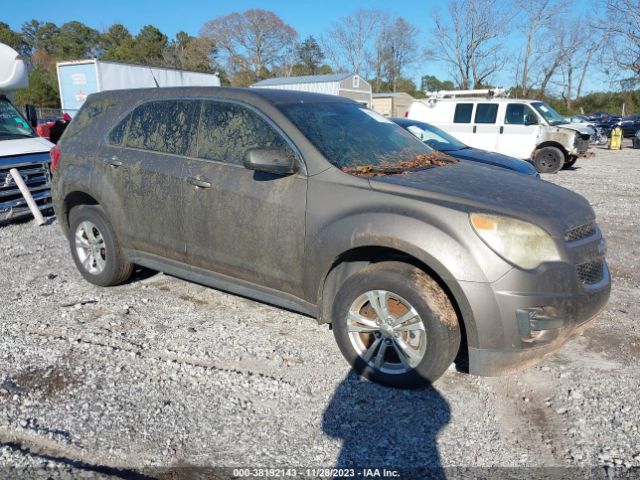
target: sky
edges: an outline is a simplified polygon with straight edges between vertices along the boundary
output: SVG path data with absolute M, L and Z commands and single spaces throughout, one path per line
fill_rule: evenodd
M 181 30 L 196 36 L 205 22 L 216 17 L 253 8 L 260 8 L 273 11 L 297 30 L 302 39 L 310 35 L 319 38 L 335 21 L 359 8 L 377 8 L 402 17 L 420 28 L 421 33 L 417 43 L 422 51 L 429 46 L 431 32 L 434 26 L 433 11 L 446 9 L 446 0 L 423 0 L 419 1 L 397 0 L 294 0 L 237 0 L 231 1 L 209 0 L 109 0 L 105 1 L 89 0 L 59 0 L 47 3 L 28 3 L 15 0 L 3 0 L 0 21 L 6 22 L 15 30 L 19 30 L 23 22 L 36 18 L 42 21 L 50 21 L 58 25 L 73 20 L 78 20 L 102 32 L 115 23 L 123 23 L 134 35 L 147 23 L 157 27 L 171 39 Z M 435 61 L 420 60 L 407 72 L 420 88 L 419 81 L 422 75 L 434 75 L 443 80 L 450 78 L 447 66 Z M 603 83 L 603 76 L 593 69 L 588 79 L 586 90 L 606 90 L 611 87 Z M 514 82 L 512 71 L 505 71 L 493 78 L 496 86 L 511 86 Z M 507 40 L 508 45 L 517 41 L 516 34 L 512 32 Z M 578 2 L 577 9 L 583 8 L 588 2 Z

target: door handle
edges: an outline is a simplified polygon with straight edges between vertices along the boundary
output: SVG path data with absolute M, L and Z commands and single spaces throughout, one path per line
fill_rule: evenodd
M 504 128 L 504 126 L 500 126 L 500 128 L 499 133 L 502 134 L 503 134 Z
M 200 177 L 188 177 L 186 181 L 197 188 L 210 188 L 212 185 L 210 181 L 208 181 L 208 179 Z
M 473 127 L 473 132 L 475 135 L 477 127 L 475 124 Z
M 110 166 L 114 168 L 122 166 L 123 164 L 118 158 L 117 156 L 113 156 L 109 159 L 105 159 L 104 162 L 105 163 Z

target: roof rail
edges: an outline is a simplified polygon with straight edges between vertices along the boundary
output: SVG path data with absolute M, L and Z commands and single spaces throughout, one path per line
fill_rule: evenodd
M 486 96 L 487 98 L 500 97 L 507 97 L 508 93 L 506 89 L 502 88 L 496 88 L 492 89 L 459 90 L 442 90 L 434 92 L 427 92 L 427 98 L 429 99 L 454 98 L 461 96 Z

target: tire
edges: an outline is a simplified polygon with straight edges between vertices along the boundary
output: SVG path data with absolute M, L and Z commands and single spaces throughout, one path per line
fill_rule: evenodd
M 69 217 L 70 228 L 68 238 L 73 258 L 77 268 L 83 277 L 91 283 L 100 286 L 109 286 L 121 284 L 131 276 L 133 269 L 133 265 L 125 260 L 113 228 L 101 207 L 97 205 L 83 205 L 72 208 Z
M 534 166 L 539 173 L 557 173 L 562 168 L 565 159 L 564 154 L 559 148 L 548 146 L 549 147 L 544 147 L 537 151 L 534 160 Z
M 408 264 L 397 262 L 383 262 L 371 265 L 347 278 L 335 297 L 332 312 L 332 327 L 336 341 L 345 359 L 361 376 L 380 384 L 397 388 L 421 388 L 429 385 L 438 379 L 452 363 L 460 347 L 461 333 L 456 313 L 447 295 L 437 282 L 420 269 Z M 388 315 L 384 325 L 376 325 L 376 314 L 368 295 L 373 295 L 374 300 L 382 304 L 380 299 L 387 298 Z M 393 321 L 403 318 L 407 319 L 392 327 Z M 409 351 L 410 355 L 402 353 Z
M 574 156 L 571 156 L 569 160 L 564 162 L 562 169 L 568 169 L 572 167 L 577 161 L 578 158 Z

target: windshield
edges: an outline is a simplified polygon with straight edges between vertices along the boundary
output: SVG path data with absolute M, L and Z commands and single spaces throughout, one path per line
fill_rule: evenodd
M 434 151 L 405 130 L 389 120 L 370 110 L 357 104 L 344 102 L 326 103 L 295 103 L 278 105 L 279 109 L 333 165 L 341 169 L 345 168 L 363 166 L 396 165 L 413 159 L 418 156 L 432 154 Z
M 560 125 L 568 123 L 567 119 L 558 113 L 551 107 L 547 104 L 542 102 L 531 103 L 532 105 L 543 117 L 550 125 Z
M 30 138 L 35 137 L 35 134 L 30 126 L 11 103 L 5 98 L 0 98 L 0 140 L 6 140 L 20 138 Z
M 427 145 L 439 151 L 454 151 L 469 148 L 454 137 L 443 131 L 433 126 L 422 123 L 415 123 L 417 124 L 406 125 L 406 129 Z

